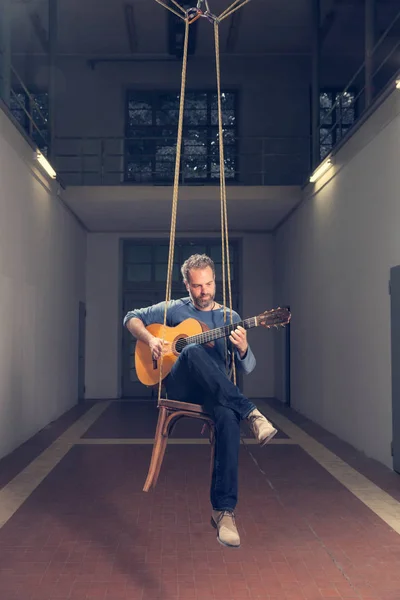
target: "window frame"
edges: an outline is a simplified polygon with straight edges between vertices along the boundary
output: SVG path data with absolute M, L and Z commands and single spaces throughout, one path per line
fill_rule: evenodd
M 352 107 L 354 110 L 354 118 L 351 124 L 344 124 L 336 119 L 336 109 L 332 113 L 332 123 L 322 124 L 321 114 L 322 110 L 321 103 L 321 98 L 322 94 L 328 94 L 332 95 L 332 107 L 336 100 L 336 95 L 344 93 L 342 89 L 332 86 L 325 86 L 319 89 L 319 120 L 318 155 L 321 162 L 324 160 L 338 143 L 339 141 L 343 139 L 348 132 L 354 125 L 358 117 L 358 106 L 357 89 L 353 87 L 347 90 L 345 92 L 353 95 L 354 99 Z M 329 144 L 325 143 L 321 144 L 321 132 L 322 128 L 328 130 L 332 136 L 332 142 Z M 339 138 L 337 135 L 337 128 L 341 127 L 341 134 Z M 322 151 L 323 147 L 330 148 L 323 155 Z
M 128 148 L 129 140 L 131 140 L 131 129 L 129 121 L 129 101 L 135 93 L 142 96 L 147 95 L 152 112 L 152 125 L 138 125 L 137 129 L 143 128 L 143 137 L 147 138 L 146 130 L 169 129 L 174 131 L 173 141 L 176 146 L 177 134 L 177 125 L 157 125 L 156 121 L 157 115 L 157 105 L 161 96 L 169 94 L 179 95 L 180 91 L 172 88 L 152 90 L 128 88 L 125 92 L 124 115 L 124 131 L 125 135 L 124 148 L 124 168 L 123 181 L 127 184 L 172 184 L 175 165 L 175 160 L 171 172 L 171 176 L 159 177 L 157 173 L 156 139 L 152 140 L 153 146 L 150 156 L 151 172 L 148 179 L 142 180 L 129 177 L 128 173 L 129 165 L 134 154 L 130 154 Z M 211 135 L 214 130 L 218 131 L 218 124 L 213 126 L 211 121 L 212 107 L 212 97 L 217 95 L 217 90 L 208 88 L 191 88 L 186 90 L 186 99 L 189 94 L 207 94 L 207 123 L 203 125 L 184 125 L 183 132 L 183 139 L 186 130 L 192 130 L 205 131 L 207 136 L 205 160 L 206 164 L 206 177 L 194 177 L 181 172 L 184 170 L 185 143 L 184 138 L 182 148 L 180 182 L 195 185 L 214 184 L 219 181 L 219 173 L 214 177 L 212 173 L 212 156 L 211 147 L 212 139 Z M 228 147 L 233 149 L 234 165 L 234 171 L 233 176 L 228 176 L 225 168 L 225 175 L 226 183 L 238 182 L 238 168 L 239 158 L 238 154 L 239 104 L 239 95 L 237 89 L 230 87 L 222 90 L 222 93 L 233 94 L 233 108 L 235 122 L 233 126 L 222 126 L 234 132 L 234 141 L 231 145 L 225 142 L 224 148 Z M 179 102 L 176 108 L 179 109 Z
M 161 289 L 165 290 L 166 279 L 160 280 L 156 280 L 156 266 L 161 265 L 165 266 L 165 278 L 167 273 L 169 245 L 169 241 L 165 239 L 157 239 L 151 240 L 147 239 L 129 238 L 124 238 L 122 241 L 123 268 L 122 277 L 122 286 L 125 293 L 133 291 L 139 288 L 143 291 L 152 291 Z M 182 294 L 187 295 L 182 279 L 180 269 L 183 262 L 186 257 L 183 256 L 184 248 L 192 245 L 194 254 L 197 246 L 205 246 L 205 252 L 208 256 L 212 256 L 214 248 L 221 248 L 221 243 L 219 239 L 215 238 L 198 238 L 190 239 L 180 238 L 175 241 L 174 258 L 174 265 L 178 265 L 178 280 L 172 280 L 172 293 L 176 295 Z M 230 252 L 230 262 L 232 271 L 231 284 L 232 293 L 238 293 L 239 289 L 240 273 L 240 247 L 239 240 L 235 237 L 229 240 Z M 145 264 L 150 266 L 151 279 L 147 281 L 133 281 L 128 278 L 128 269 L 131 264 L 141 265 Z M 149 261 L 129 261 L 129 252 L 130 248 L 136 248 L 139 246 L 146 246 L 150 248 L 150 257 Z M 156 255 L 157 251 L 161 246 L 165 246 L 167 250 L 166 262 L 158 261 Z M 222 288 L 222 280 L 216 276 L 216 280 L 217 286 Z M 221 262 L 213 258 L 217 270 Z M 227 277 L 227 269 L 225 274 Z

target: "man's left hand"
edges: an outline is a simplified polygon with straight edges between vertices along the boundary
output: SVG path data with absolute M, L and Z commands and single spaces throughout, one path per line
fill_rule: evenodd
M 247 335 L 246 331 L 243 327 L 239 326 L 234 330 L 232 331 L 229 337 L 231 341 L 238 351 L 241 358 L 243 358 L 246 353 L 248 348 Z

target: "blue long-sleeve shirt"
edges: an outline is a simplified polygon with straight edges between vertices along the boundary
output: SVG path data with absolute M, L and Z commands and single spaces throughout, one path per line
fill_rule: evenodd
M 226 319 L 224 322 L 224 311 L 223 307 L 209 311 L 202 311 L 196 308 L 189 297 L 176 300 L 171 300 L 168 305 L 166 325 L 172 328 L 188 318 L 193 318 L 203 322 L 207 325 L 209 329 L 214 329 L 222 327 L 231 323 L 229 309 L 226 309 Z M 165 301 L 148 307 L 129 311 L 124 318 L 123 323 L 125 327 L 129 320 L 134 317 L 140 319 L 145 326 L 156 323 L 162 324 L 164 321 Z M 221 369 L 226 370 L 225 363 L 225 338 L 216 339 L 212 348 L 205 345 L 204 347 L 211 355 Z M 249 345 L 246 355 L 241 359 L 239 354 L 235 347 L 235 360 L 236 364 L 244 373 L 248 374 L 252 372 L 256 364 L 256 359 Z M 237 323 L 241 321 L 239 314 L 232 310 L 232 317 L 233 323 Z M 234 348 L 227 336 L 228 348 L 230 350 Z

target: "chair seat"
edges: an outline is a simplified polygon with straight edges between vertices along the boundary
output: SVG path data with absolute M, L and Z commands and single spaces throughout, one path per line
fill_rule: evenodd
M 173 400 L 171 399 L 161 398 L 158 404 L 159 407 L 164 407 L 170 410 L 175 410 L 192 412 L 198 414 L 204 415 L 205 416 L 209 416 L 202 405 L 190 403 L 182 401 Z

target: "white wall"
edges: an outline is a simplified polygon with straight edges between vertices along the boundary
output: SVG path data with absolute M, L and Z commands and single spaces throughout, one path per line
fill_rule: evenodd
M 333 171 L 318 183 L 313 193 L 311 186 L 305 191 L 305 201 L 276 235 L 276 301 L 290 304 L 292 309 L 292 403 L 293 407 L 364 452 L 389 466 L 392 462 L 390 448 L 392 437 L 390 327 L 390 298 L 388 294 L 388 283 L 391 267 L 400 264 L 400 205 L 399 201 L 400 179 L 399 159 L 400 153 L 400 92 L 395 91 L 337 154 Z
M 87 267 L 87 332 L 86 355 L 86 398 L 115 398 L 119 396 L 122 319 L 120 272 L 121 268 L 120 251 L 120 241 L 122 237 L 135 237 L 124 234 L 104 234 L 88 233 Z M 240 236 L 235 235 L 235 239 L 241 236 L 243 251 L 243 270 L 242 317 L 252 317 L 271 307 L 273 294 L 272 285 L 273 279 L 272 260 L 273 256 L 271 236 L 260 234 L 244 234 Z M 250 397 L 269 397 L 273 395 L 274 383 L 272 333 L 260 328 L 249 331 L 249 339 L 258 361 L 255 371 L 251 375 L 243 377 L 243 391 Z M 210 235 L 198 232 L 197 237 L 206 237 Z M 179 232 L 179 238 L 187 237 Z M 161 238 L 159 233 L 153 237 Z
M 33 151 L 0 109 L 0 320 L 1 324 L 0 347 L 0 457 L 8 453 L 77 402 L 78 302 L 85 297 L 85 257 L 86 233 L 57 197 L 54 181 L 51 185 L 32 163 Z

